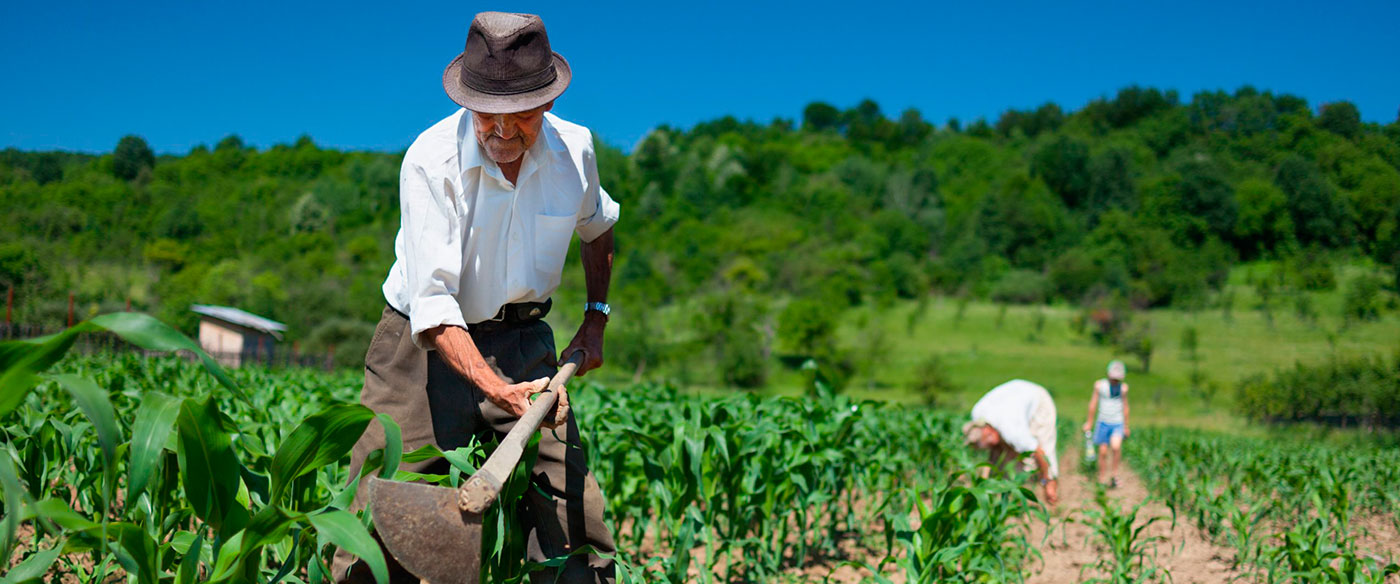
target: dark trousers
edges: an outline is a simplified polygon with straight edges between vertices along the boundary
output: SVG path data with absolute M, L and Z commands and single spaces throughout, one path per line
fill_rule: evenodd
M 488 400 L 477 387 L 452 370 L 435 351 L 426 351 L 413 344 L 408 319 L 386 306 L 366 356 L 366 370 L 361 402 L 375 412 L 389 414 L 401 427 L 405 453 L 430 443 L 445 451 L 467 445 L 472 437 L 484 438 L 493 433 L 502 438 L 517 420 Z M 567 427 L 543 432 L 531 480 L 536 488 L 528 489 L 516 509 L 526 534 L 528 560 L 539 561 L 561 556 L 586 544 L 603 554 L 613 554 L 616 546 L 603 520 L 604 501 L 596 481 L 588 469 L 576 422 L 571 412 Z M 553 376 L 556 371 L 553 332 L 543 320 L 518 323 L 499 323 L 470 329 L 470 335 L 483 356 L 508 383 Z M 532 573 L 531 582 L 590 583 L 614 582 L 614 562 L 591 554 L 572 557 L 561 569 Z M 350 476 L 356 476 L 370 452 L 385 447 L 384 428 L 375 420 L 352 449 Z M 342 550 L 337 550 L 331 567 L 338 582 L 373 582 L 366 565 Z M 437 459 L 400 465 L 400 469 L 420 473 L 447 474 L 447 461 Z M 419 582 L 409 575 L 385 550 L 394 582 Z M 360 482 L 353 508 L 362 510 L 367 500 L 367 482 Z

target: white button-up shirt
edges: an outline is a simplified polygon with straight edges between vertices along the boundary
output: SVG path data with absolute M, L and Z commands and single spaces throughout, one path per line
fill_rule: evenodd
M 576 231 L 586 243 L 605 233 L 618 219 L 620 208 L 600 185 L 590 130 L 545 113 L 541 134 L 524 156 L 517 182 L 513 186 L 476 141 L 471 113 L 463 108 L 423 132 L 408 149 L 401 167 L 400 188 L 401 226 L 395 241 L 396 259 L 382 288 L 388 304 L 409 317 L 414 342 L 422 346 L 420 333 L 441 325 L 466 326 L 493 318 L 504 304 L 545 300 L 558 286 L 571 238 Z

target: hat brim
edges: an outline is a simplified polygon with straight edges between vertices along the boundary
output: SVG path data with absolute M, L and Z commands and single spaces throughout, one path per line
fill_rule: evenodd
M 539 107 L 555 99 L 565 91 L 571 81 L 571 70 L 567 61 L 559 53 L 553 52 L 553 63 L 556 70 L 556 78 L 552 83 L 538 89 L 522 93 L 505 95 L 484 93 L 465 86 L 460 82 L 460 67 L 464 55 L 460 54 L 448 65 L 443 74 L 443 87 L 451 99 L 460 106 L 476 112 L 498 114 L 521 112 Z

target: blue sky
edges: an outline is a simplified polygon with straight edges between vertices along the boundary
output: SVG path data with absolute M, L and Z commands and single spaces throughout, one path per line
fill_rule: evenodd
M 1400 110 L 1400 2 L 1277 2 L 971 2 L 953 3 L 811 2 L 519 2 L 514 4 L 345 2 L 320 4 L 292 2 L 3 2 L 0 13 L 0 147 L 109 151 L 125 133 L 142 134 L 158 152 L 180 153 L 235 132 L 261 148 L 309 134 L 318 144 L 353 149 L 400 150 L 422 130 L 455 109 L 440 87 L 441 70 L 461 49 L 472 14 L 482 9 L 542 14 L 555 48 L 570 61 L 576 77 L 556 106 L 556 114 L 591 127 L 604 141 L 627 148 L 658 124 L 684 127 L 728 114 L 747 119 L 799 118 L 804 105 L 818 99 L 844 108 L 873 97 L 891 117 L 912 106 L 937 123 L 956 116 L 965 122 L 1053 100 L 1070 110 L 1132 83 L 1180 90 L 1185 100 L 1197 90 L 1232 89 L 1244 85 L 1301 95 L 1312 105 L 1349 98 L 1368 121 L 1391 122 Z

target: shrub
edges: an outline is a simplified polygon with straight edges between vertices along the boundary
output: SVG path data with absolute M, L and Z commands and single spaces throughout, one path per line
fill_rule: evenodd
M 1118 340 L 1117 345 L 1122 352 L 1130 354 L 1139 359 L 1143 373 L 1149 373 L 1152 355 L 1154 351 L 1154 345 L 1150 323 L 1145 323 L 1123 333 Z
M 1332 266 L 1324 255 L 1316 250 L 1311 250 L 1295 257 L 1291 265 L 1296 286 L 1304 290 L 1323 291 L 1335 290 L 1337 283 L 1336 276 Z
M 1046 300 L 1050 288 L 1049 281 L 1043 274 L 1034 271 L 1017 269 L 1009 271 L 996 281 L 991 292 L 991 296 L 994 301 L 1002 303 L 1029 304 L 1037 304 L 1042 303 Z
M 1258 420 L 1285 422 L 1321 422 L 1339 425 L 1400 426 L 1400 352 L 1389 360 L 1377 356 L 1340 359 L 1310 366 L 1297 361 L 1291 369 L 1279 369 L 1270 378 L 1259 374 L 1246 379 L 1237 386 L 1237 408 L 1240 413 Z
M 1099 283 L 1103 280 L 1104 269 L 1098 264 L 1090 253 L 1080 248 L 1074 248 L 1056 257 L 1049 265 L 1049 279 L 1055 292 L 1064 299 L 1073 302 L 1081 301 L 1094 285 Z
M 778 318 L 778 337 L 783 351 L 810 358 L 823 362 L 835 355 L 835 332 L 837 311 L 831 305 L 814 299 L 799 298 L 789 302 Z
M 1383 307 L 1383 293 L 1382 289 L 1384 282 L 1381 278 L 1372 274 L 1363 274 L 1354 277 L 1348 281 L 1343 301 L 1343 317 L 1348 320 L 1356 320 L 1369 321 L 1378 319 Z

